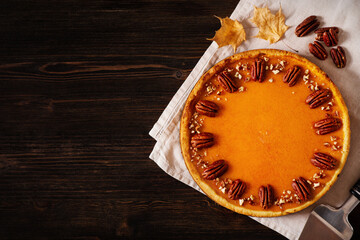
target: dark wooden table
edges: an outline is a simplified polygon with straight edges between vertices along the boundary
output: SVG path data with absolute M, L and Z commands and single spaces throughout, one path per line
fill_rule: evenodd
M 0 239 L 284 239 L 280 235 L 245 216 L 236 214 L 219 206 L 200 193 L 167 175 L 148 157 L 155 141 L 147 134 L 166 106 L 210 43 L 206 38 L 211 37 L 219 26 L 219 21 L 212 15 L 229 16 L 237 4 L 237 0 L 226 1 L 210 0 L 193 1 L 181 0 L 170 1 L 154 0 L 142 1 L 96 0 L 26 1 L 9 0 L 0 2 L 0 192 Z M 360 238 L 359 207 L 353 212 L 350 220 L 357 224 L 354 240 Z

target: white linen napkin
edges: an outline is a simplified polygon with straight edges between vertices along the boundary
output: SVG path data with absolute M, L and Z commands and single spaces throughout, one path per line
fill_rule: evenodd
M 271 45 L 265 40 L 254 38 L 258 30 L 249 20 L 253 15 L 254 5 L 261 8 L 267 5 L 274 15 L 280 7 L 279 1 L 241 0 L 230 17 L 239 21 L 244 25 L 248 39 L 238 48 L 236 52 L 262 48 L 272 48 L 293 51 L 289 47 L 298 50 L 298 54 L 305 57 L 319 66 L 326 72 L 339 88 L 349 109 L 352 134 L 350 152 L 347 162 L 340 177 L 328 193 L 315 204 L 308 208 L 297 213 L 275 218 L 252 218 L 290 239 L 298 238 L 312 209 L 319 204 L 324 203 L 339 207 L 349 196 L 349 190 L 360 176 L 360 54 L 360 32 L 358 28 L 360 24 L 360 1 L 332 0 L 320 0 L 284 1 L 280 3 L 286 18 L 285 24 L 290 27 L 281 40 Z M 179 126 L 182 109 L 189 93 L 202 74 L 219 61 L 233 54 L 233 50 L 229 45 L 219 49 L 214 41 L 206 51 L 168 105 L 150 132 L 150 134 L 157 142 L 150 156 L 166 173 L 201 192 L 199 188 L 188 172 L 181 154 L 179 138 Z M 323 62 L 310 55 L 307 44 L 314 41 L 315 33 L 301 38 L 296 37 L 294 33 L 295 27 L 304 19 L 311 15 L 317 15 L 321 23 L 320 27 L 331 26 L 336 26 L 340 28 L 339 43 L 345 50 L 347 58 L 347 66 L 343 69 L 337 69 L 333 63 L 330 56 Z

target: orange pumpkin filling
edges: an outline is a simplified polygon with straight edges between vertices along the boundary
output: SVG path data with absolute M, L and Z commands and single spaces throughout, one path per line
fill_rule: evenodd
M 204 76 L 189 98 L 182 121 L 181 130 L 181 139 L 184 158 L 190 172 L 201 187 L 208 185 L 213 191 L 204 191 L 213 198 L 222 199 L 219 203 L 237 212 L 255 216 L 277 216 L 300 210 L 325 193 L 334 181 L 344 165 L 348 149 L 348 117 L 346 108 L 339 93 L 328 77 L 314 65 L 293 54 L 280 54 L 284 51 L 276 51 L 275 55 L 265 51 L 258 55 L 246 55 L 220 63 Z M 346 125 L 324 135 L 317 134 L 313 124 L 327 118 L 337 118 Z M 220 159 L 224 159 L 228 166 L 226 172 L 212 180 L 207 180 L 201 175 L 211 164 Z M 309 95 L 321 89 L 332 89 L 332 95 L 323 100 L 313 109 L 305 101 Z M 212 133 L 213 143 L 206 147 L 191 146 L 191 139 L 198 133 Z M 292 186 L 293 180 L 303 177 L 310 192 L 308 201 L 301 199 L 301 194 Z M 257 59 L 262 61 L 264 69 L 262 82 L 252 80 L 250 67 Z M 334 168 L 329 170 L 320 165 L 324 159 L 317 159 L 315 165 L 311 161 L 317 152 L 324 153 L 336 160 Z M 246 184 L 246 188 L 235 201 L 229 194 L 229 190 L 237 178 Z M 287 71 L 299 65 L 300 72 L 295 84 L 282 81 Z M 272 186 L 272 200 L 264 206 L 264 196 L 259 195 L 260 186 Z M 220 74 L 226 74 L 235 85 L 236 91 L 230 92 L 219 77 Z M 194 106 L 201 100 L 209 100 L 217 108 L 214 114 L 214 106 L 205 105 L 200 108 Z M 205 113 L 213 111 L 210 115 Z

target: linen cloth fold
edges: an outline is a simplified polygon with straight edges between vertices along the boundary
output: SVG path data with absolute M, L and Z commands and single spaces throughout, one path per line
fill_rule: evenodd
M 272 48 L 290 51 L 296 49 L 298 54 L 305 57 L 316 64 L 326 72 L 341 91 L 349 110 L 351 126 L 351 147 L 347 162 L 338 180 L 325 196 L 313 205 L 297 213 L 275 218 L 252 218 L 264 225 L 278 232 L 289 239 L 297 239 L 301 232 L 312 209 L 318 205 L 323 203 L 338 207 L 349 197 L 349 190 L 360 176 L 360 150 L 359 146 L 360 140 L 360 48 L 358 42 L 360 35 L 358 28 L 360 24 L 360 2 L 355 0 L 319 0 L 285 1 L 281 2 L 282 11 L 286 18 L 285 24 L 290 27 L 280 41 L 271 45 L 263 39 L 253 38 L 258 30 L 249 20 L 253 15 L 254 6 L 261 7 L 268 6 L 274 15 L 280 7 L 280 2 L 276 1 L 246 0 L 241 0 L 229 18 L 242 22 L 246 31 L 247 39 L 237 50 L 237 52 L 263 48 Z M 221 60 L 233 54 L 233 49 L 229 46 L 219 48 L 214 41 L 206 51 L 175 95 L 151 130 L 149 134 L 157 141 L 150 156 L 166 173 L 201 192 L 199 188 L 187 170 L 181 153 L 179 137 L 180 118 L 184 104 L 190 92 L 200 77 L 215 64 Z M 336 26 L 340 28 L 339 43 L 345 50 L 347 58 L 347 66 L 342 69 L 336 68 L 329 56 L 325 61 L 321 61 L 312 56 L 308 50 L 308 44 L 314 41 L 315 33 L 301 38 L 296 37 L 294 33 L 295 27 L 304 19 L 311 15 L 316 15 L 321 23 L 320 27 L 331 26 Z

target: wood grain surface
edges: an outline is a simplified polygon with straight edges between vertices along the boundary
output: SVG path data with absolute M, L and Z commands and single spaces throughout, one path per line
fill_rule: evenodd
M 167 175 L 148 157 L 155 143 L 148 133 L 172 97 L 210 44 L 205 38 L 212 37 L 220 22 L 212 15 L 230 16 L 238 1 L 189 0 L 146 0 L 142 1 L 108 0 L 87 0 L 31 1 L 5 0 L 0 2 L 0 212 L 0 239 L 285 239 L 280 235 L 247 217 L 232 212 L 217 205 L 205 196 Z M 356 228 L 354 239 L 360 239 L 360 207 L 350 215 L 350 220 Z

